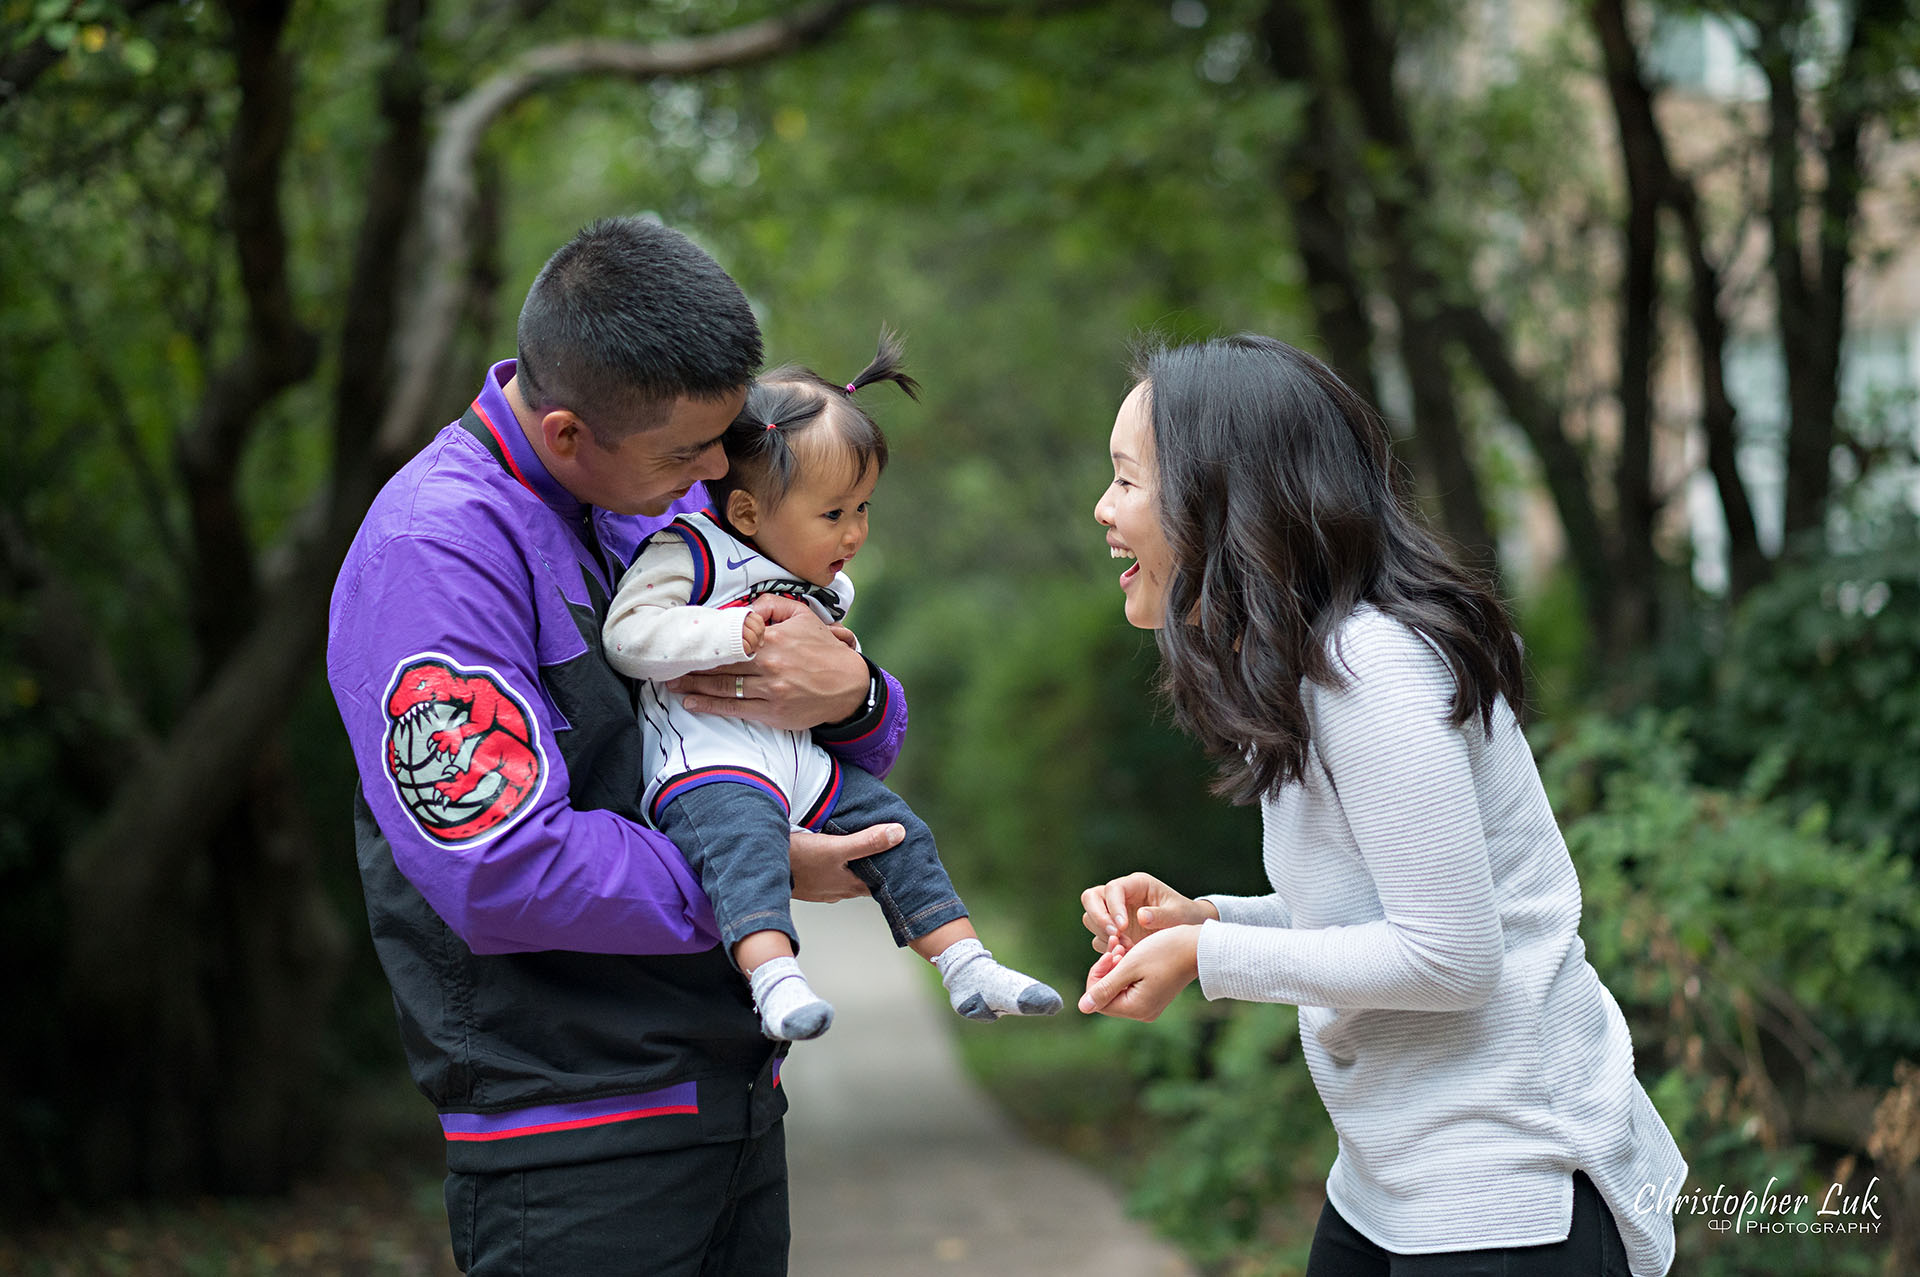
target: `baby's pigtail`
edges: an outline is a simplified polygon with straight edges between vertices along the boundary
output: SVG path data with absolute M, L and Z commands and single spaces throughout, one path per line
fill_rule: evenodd
M 881 381 L 893 381 L 911 398 L 917 400 L 918 383 L 902 371 L 904 344 L 899 335 L 890 328 L 883 327 L 880 334 L 876 356 L 845 388 L 849 395 L 870 384 Z

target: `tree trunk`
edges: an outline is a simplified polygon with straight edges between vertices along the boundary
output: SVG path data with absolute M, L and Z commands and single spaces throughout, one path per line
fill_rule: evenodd
M 1457 396 L 1446 351 L 1451 339 L 1441 326 L 1442 290 L 1439 280 L 1422 263 L 1418 211 L 1431 194 L 1431 182 L 1413 154 L 1411 132 L 1393 80 L 1397 53 L 1392 35 L 1381 25 L 1371 0 L 1332 5 L 1344 55 L 1346 75 L 1368 143 L 1380 151 L 1388 172 L 1372 186 L 1376 225 L 1386 265 L 1388 290 L 1399 320 L 1399 345 L 1412 399 L 1415 454 L 1439 503 L 1444 530 L 1467 564 L 1491 578 L 1498 573 L 1495 549 L 1469 445 L 1458 413 Z
M 1399 346 L 1410 389 L 1414 426 L 1414 452 L 1442 512 L 1442 528 L 1463 563 L 1491 581 L 1498 576 L 1497 555 L 1476 470 L 1457 408 L 1456 388 L 1448 360 L 1447 339 L 1440 326 L 1433 294 L 1423 288 L 1404 256 L 1407 250 L 1401 228 L 1383 213 L 1383 237 L 1391 242 L 1388 272 L 1391 294 L 1400 323 Z
M 1702 396 L 1701 424 L 1707 447 L 1708 468 L 1716 483 L 1728 535 L 1729 599 L 1736 602 L 1769 575 L 1770 567 L 1760 546 L 1749 494 L 1737 468 L 1737 420 L 1725 383 L 1724 356 L 1727 326 L 1722 309 L 1720 271 L 1707 254 L 1697 193 L 1691 180 L 1674 169 L 1629 29 L 1623 0 L 1594 0 L 1592 15 L 1606 63 L 1610 93 L 1628 167 L 1676 217 L 1688 265 L 1690 282 L 1689 314 L 1697 348 Z
M 1652 638 L 1656 625 L 1658 558 L 1654 550 L 1653 421 L 1652 381 L 1658 294 L 1660 163 L 1657 138 L 1648 127 L 1651 113 L 1627 31 L 1621 0 L 1596 0 L 1592 10 L 1605 58 L 1609 91 L 1619 129 L 1627 200 L 1622 230 L 1624 252 L 1619 328 L 1619 377 L 1620 439 L 1614 474 L 1618 523 L 1617 566 L 1617 632 L 1622 641 L 1642 646 Z M 1650 111 L 1646 121 L 1638 116 L 1643 106 Z
M 1372 406 L 1380 403 L 1373 368 L 1373 326 L 1367 308 L 1367 292 L 1356 263 L 1349 228 L 1353 219 L 1347 194 L 1357 182 L 1340 162 L 1353 148 L 1343 135 L 1330 89 L 1315 52 L 1319 37 L 1315 15 L 1302 0 L 1270 0 L 1259 21 L 1269 67 L 1282 83 L 1298 87 L 1305 99 L 1303 123 L 1283 149 L 1276 167 L 1276 182 L 1290 210 L 1297 252 L 1306 276 L 1308 297 L 1329 365 Z
M 1808 278 L 1800 228 L 1806 202 L 1801 177 L 1802 102 L 1795 78 L 1795 29 L 1807 16 L 1797 3 L 1786 17 L 1760 25 L 1755 55 L 1768 84 L 1767 121 L 1769 262 L 1774 286 L 1777 322 L 1788 391 L 1788 424 L 1783 528 L 1785 545 L 1796 546 L 1820 536 L 1829 486 L 1832 433 L 1831 405 L 1822 389 L 1822 360 L 1817 348 L 1814 288 Z
M 210 378 L 196 421 L 179 439 L 178 462 L 186 491 L 195 562 L 188 584 L 193 636 L 203 675 L 217 667 L 243 632 L 258 600 L 252 543 L 239 502 L 238 465 L 263 409 L 284 390 L 308 378 L 318 362 L 318 342 L 294 314 L 287 272 L 287 240 L 280 198 L 281 170 L 293 123 L 294 69 L 290 55 L 280 46 L 291 0 L 230 1 L 227 6 L 240 96 L 226 167 L 226 199 L 246 307 L 245 337 L 239 355 Z

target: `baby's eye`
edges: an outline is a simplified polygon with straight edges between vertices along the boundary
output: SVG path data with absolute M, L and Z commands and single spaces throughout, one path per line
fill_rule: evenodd
M 843 512 L 841 509 L 835 509 L 824 513 L 823 517 L 829 521 L 836 522 L 840 519 Z
M 861 513 L 865 513 L 869 511 L 871 504 L 870 502 L 862 502 L 857 509 L 857 512 Z

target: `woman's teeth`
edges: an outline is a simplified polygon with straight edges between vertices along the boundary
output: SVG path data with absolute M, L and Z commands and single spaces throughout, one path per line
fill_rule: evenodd
M 1131 552 L 1115 547 L 1110 546 L 1110 557 L 1116 559 L 1133 559 L 1138 557 Z

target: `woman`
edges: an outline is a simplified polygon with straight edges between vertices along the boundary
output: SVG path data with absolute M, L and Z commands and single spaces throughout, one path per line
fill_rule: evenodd
M 1680 1188 L 1686 1165 L 1635 1077 L 1628 1029 L 1614 1001 L 1583 956 L 1578 881 L 1516 718 L 1524 703 L 1519 644 L 1498 600 L 1451 561 L 1397 500 L 1388 437 L 1378 417 L 1316 359 L 1274 340 L 1246 335 L 1150 353 L 1112 428 L 1113 481 L 1094 510 L 1115 555 L 1136 560 L 1120 578 L 1129 623 L 1158 632 L 1162 689 L 1180 722 L 1221 765 L 1217 793 L 1263 806 L 1269 896 L 1190 898 L 1144 873 L 1088 889 L 1081 899 L 1099 950 L 1080 1009 L 1149 1021 L 1196 978 L 1207 997 L 1297 1004 L 1303 1053 L 1340 1139 L 1308 1274 L 1665 1274 L 1673 1261 L 1672 1219 L 1644 1203 Z

